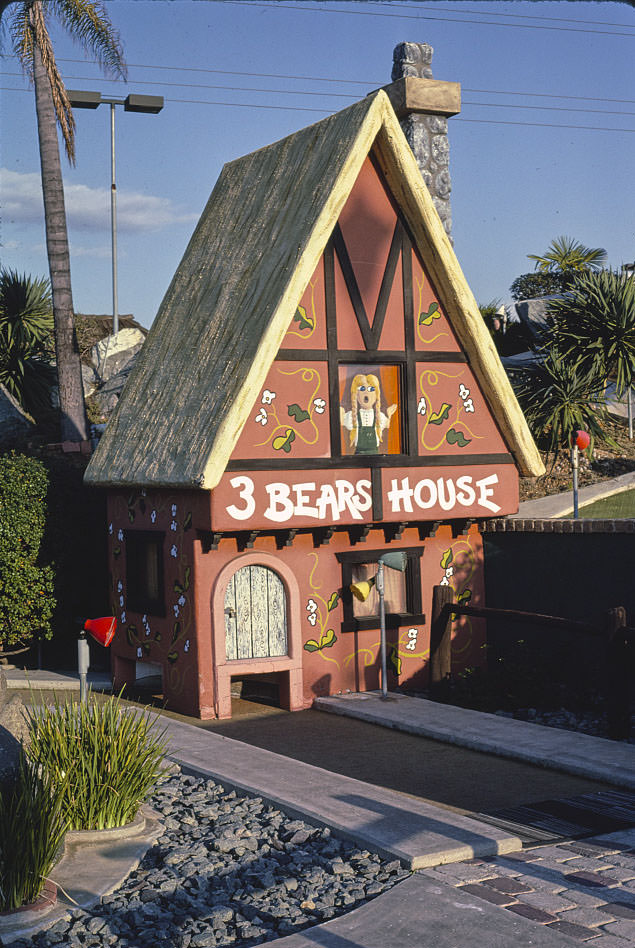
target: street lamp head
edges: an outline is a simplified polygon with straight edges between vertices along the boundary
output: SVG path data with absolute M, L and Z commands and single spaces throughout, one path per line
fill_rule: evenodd
M 161 96 L 153 96 L 134 94 L 130 94 L 125 98 L 124 111 L 131 112 L 137 112 L 151 114 L 158 114 L 163 108 L 165 99 Z
M 74 90 L 67 90 L 67 94 L 71 105 L 74 108 L 96 109 L 101 104 L 102 100 L 101 93 L 97 92 Z

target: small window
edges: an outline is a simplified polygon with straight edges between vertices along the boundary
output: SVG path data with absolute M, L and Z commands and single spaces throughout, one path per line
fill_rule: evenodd
M 343 616 L 342 633 L 379 628 L 379 595 L 371 581 L 376 576 L 378 559 L 387 550 L 372 550 L 360 552 L 339 554 L 337 557 L 342 566 L 342 590 Z M 384 575 L 386 628 L 396 628 L 414 623 L 424 623 L 422 611 L 420 559 L 423 552 L 423 548 L 408 548 L 402 551 L 407 554 L 407 564 L 405 572 L 384 568 Z M 351 583 L 371 582 L 370 593 L 364 602 L 358 600 L 350 590 Z
M 402 453 L 401 403 L 400 367 L 395 365 L 339 365 L 341 452 L 344 456 L 394 455 Z
M 126 531 L 126 603 L 128 611 L 159 616 L 165 616 L 165 605 L 163 563 L 164 532 Z

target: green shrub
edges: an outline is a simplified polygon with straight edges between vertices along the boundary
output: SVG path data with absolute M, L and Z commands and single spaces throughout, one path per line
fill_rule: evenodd
M 537 298 L 560 294 L 571 284 L 571 274 L 555 272 L 535 272 L 521 275 L 514 280 L 510 287 L 510 293 L 514 301 Z
M 54 786 L 46 774 L 38 775 L 37 769 L 27 761 L 22 754 L 17 775 L 6 781 L 0 789 L 0 911 L 9 911 L 36 900 L 54 863 L 65 833 L 66 827 L 61 804 L 61 785 Z
M 62 808 L 69 829 L 103 829 L 124 825 L 134 819 L 139 808 L 165 771 L 161 766 L 166 747 L 164 732 L 156 733 L 157 717 L 151 718 L 148 713 L 123 709 L 121 700 L 118 696 L 101 703 L 76 704 L 71 701 L 33 708 L 27 711 L 29 734 L 28 758 L 55 783 L 63 784 Z
M 38 460 L 13 453 L 0 457 L 0 653 L 16 646 L 25 647 L 33 637 L 50 638 L 52 633 L 50 621 L 55 605 L 52 567 L 38 564 L 38 556 L 45 526 L 48 479 L 43 465 Z

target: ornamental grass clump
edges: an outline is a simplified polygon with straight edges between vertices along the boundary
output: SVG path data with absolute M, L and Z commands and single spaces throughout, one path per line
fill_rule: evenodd
M 104 829 L 125 825 L 134 819 L 140 806 L 167 770 L 161 766 L 166 750 L 165 731 L 157 732 L 157 717 L 151 718 L 149 713 L 122 709 L 122 700 L 118 696 L 99 705 L 95 702 L 80 704 L 67 700 L 27 711 L 30 744 L 27 751 L 30 761 L 54 782 L 64 787 L 61 804 L 69 830 Z
M 62 806 L 63 782 L 55 784 L 43 773 L 39 773 L 36 767 L 21 754 L 19 767 L 16 774 L 6 780 L 0 788 L 0 911 L 11 911 L 21 906 L 35 902 L 57 857 L 66 831 L 66 822 Z

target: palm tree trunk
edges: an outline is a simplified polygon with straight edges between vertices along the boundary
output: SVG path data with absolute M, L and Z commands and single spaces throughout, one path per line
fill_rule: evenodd
M 87 441 L 87 425 L 82 380 L 80 355 L 75 332 L 70 271 L 70 262 L 60 157 L 55 114 L 50 85 L 38 46 L 34 43 L 34 81 L 45 218 L 46 241 L 52 294 L 60 407 L 61 441 Z

